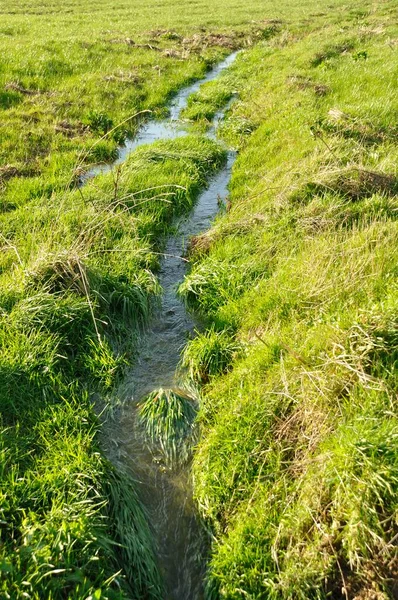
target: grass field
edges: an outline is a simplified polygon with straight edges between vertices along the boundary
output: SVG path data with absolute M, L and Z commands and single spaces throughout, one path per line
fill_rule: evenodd
M 395 2 L 250 2 L 152 2 L 0 0 L 0 498 L 0 597 L 12 599 L 163 598 L 149 526 L 129 480 L 106 461 L 97 443 L 99 421 L 93 409 L 93 397 L 109 398 L 134 357 L 139 329 L 145 324 L 160 292 L 156 276 L 163 239 L 175 215 L 189 211 L 208 177 L 225 162 L 225 147 L 202 136 L 212 115 L 232 96 L 236 97 L 220 133 L 227 144 L 238 149 L 227 212 L 193 244 L 192 267 L 179 293 L 204 316 L 208 328 L 187 346 L 181 360 L 202 396 L 199 418 L 201 434 L 194 458 L 195 494 L 204 519 L 214 538 L 208 572 L 206 598 L 383 600 L 396 597 L 397 561 L 397 304 L 398 114 L 397 75 L 398 32 Z M 165 115 L 167 102 L 180 87 L 203 75 L 209 66 L 239 47 L 245 48 L 228 75 L 193 96 L 183 117 L 192 120 L 192 136 L 137 149 L 118 172 L 100 176 L 79 189 L 78 179 L 91 164 L 112 159 L 125 138 L 133 134 L 141 120 Z
M 225 139 L 240 149 L 231 184 L 230 210 L 209 231 L 195 240 L 192 270 L 180 288 L 181 294 L 210 320 L 209 329 L 189 344 L 183 358 L 193 379 L 204 384 L 201 414 L 202 437 L 195 455 L 194 472 L 197 501 L 216 535 L 209 569 L 208 598 L 295 599 L 321 598 L 380 599 L 396 598 L 397 564 L 397 356 L 397 162 L 398 154 L 397 25 L 392 18 L 393 3 L 381 3 L 359 13 L 353 9 L 336 23 L 306 32 L 284 31 L 280 36 L 241 55 L 230 77 L 230 89 L 239 89 L 239 100 L 233 105 L 223 131 Z

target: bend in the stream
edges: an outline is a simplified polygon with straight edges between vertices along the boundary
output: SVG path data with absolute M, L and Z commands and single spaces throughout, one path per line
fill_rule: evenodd
M 124 144 L 119 146 L 117 159 L 109 163 L 103 163 L 95 165 L 80 177 L 80 186 L 84 184 L 98 175 L 108 173 L 116 167 L 124 163 L 132 152 L 139 147 L 146 144 L 150 144 L 158 140 L 166 140 L 175 139 L 179 137 L 185 136 L 187 132 L 179 121 L 181 112 L 187 107 L 188 99 L 192 94 L 197 92 L 202 85 L 214 80 L 235 61 L 239 51 L 237 51 L 229 55 L 229 56 L 207 73 L 205 77 L 184 88 L 179 91 L 169 105 L 169 118 L 160 120 L 150 120 L 143 124 L 134 138 L 128 138 Z M 217 113 L 218 120 L 224 111 Z

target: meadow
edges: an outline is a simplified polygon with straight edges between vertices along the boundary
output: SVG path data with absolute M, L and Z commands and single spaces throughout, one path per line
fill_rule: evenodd
M 191 378 L 202 386 L 201 437 L 194 458 L 195 495 L 202 512 L 215 536 L 209 567 L 207 598 L 296 599 L 320 598 L 383 599 L 395 598 L 397 575 L 397 351 L 397 170 L 398 110 L 396 44 L 397 27 L 392 18 L 394 6 L 385 2 L 372 9 L 342 14 L 336 22 L 310 32 L 288 30 L 239 57 L 230 74 L 229 89 L 240 91 L 223 126 L 223 138 L 240 150 L 232 178 L 228 210 L 211 229 L 193 241 L 192 269 L 180 287 L 180 294 L 208 320 L 208 329 L 187 345 L 182 358 Z M 195 102 L 208 106 L 209 88 Z M 223 90 L 214 83 L 214 97 L 229 87 L 222 81 Z M 190 117 L 199 123 L 204 118 L 192 109 Z
M 229 203 L 212 228 L 191 242 L 191 268 L 178 293 L 202 316 L 206 328 L 183 349 L 182 364 L 202 397 L 198 417 L 200 433 L 193 460 L 195 497 L 204 522 L 213 539 L 206 583 L 206 599 L 317 599 L 384 600 L 396 594 L 397 484 L 398 480 L 396 411 L 398 339 L 397 334 L 397 70 L 398 32 L 395 2 L 274 3 L 270 2 L 166 2 L 13 0 L 0 3 L 0 497 L 0 596 L 8 599 L 160 599 L 164 597 L 149 524 L 131 480 L 107 461 L 98 443 L 101 419 L 93 408 L 99 396 L 105 407 L 135 357 L 140 334 L 161 294 L 157 277 L 164 238 L 172 229 L 174 216 L 188 213 L 210 176 L 225 163 L 225 144 L 240 151 L 231 180 Z M 79 185 L 89 166 L 116 158 L 118 146 L 146 119 L 166 116 L 167 104 L 179 88 L 204 75 L 210 66 L 237 48 L 245 48 L 225 78 L 207 85 L 191 99 L 183 117 L 192 124 L 192 135 L 173 141 L 161 141 L 135 151 L 121 168 Z M 234 96 L 218 142 L 202 136 L 214 113 Z

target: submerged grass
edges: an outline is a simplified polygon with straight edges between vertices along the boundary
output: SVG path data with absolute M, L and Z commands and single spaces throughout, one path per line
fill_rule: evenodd
M 197 411 L 195 400 L 182 390 L 160 389 L 152 392 L 140 403 L 139 410 L 140 422 L 144 429 L 145 435 L 154 451 L 159 450 L 167 465 L 171 467 L 181 466 L 190 459 L 195 438 L 195 419 Z

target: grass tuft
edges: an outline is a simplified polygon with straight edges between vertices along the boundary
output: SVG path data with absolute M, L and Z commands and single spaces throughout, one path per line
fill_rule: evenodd
M 336 44 L 329 44 L 321 51 L 316 53 L 315 55 L 311 60 L 310 65 L 313 67 L 317 67 L 321 65 L 326 62 L 346 54 L 351 51 L 355 48 L 355 40 L 345 40 L 347 41 L 340 42 Z
M 155 450 L 159 449 L 163 458 L 168 466 L 173 467 L 182 465 L 190 459 L 196 438 L 195 419 L 197 409 L 195 401 L 182 390 L 161 389 L 151 392 L 140 404 L 139 409 L 140 421 L 151 447 Z
M 228 370 L 234 358 L 242 352 L 242 347 L 228 331 L 218 331 L 213 328 L 202 334 L 198 332 L 195 338 L 188 343 L 183 353 L 181 361 L 181 368 L 187 371 L 187 375 L 190 380 L 197 384 L 203 384 L 208 382 L 210 378 L 225 372 Z
M 349 166 L 343 169 L 338 169 L 325 172 L 320 174 L 318 181 L 306 184 L 303 189 L 296 192 L 292 195 L 292 200 L 303 199 L 309 200 L 315 195 L 327 194 L 331 192 L 351 201 L 357 201 L 374 196 L 377 194 L 388 197 L 396 197 L 398 190 L 398 179 L 393 175 L 380 172 L 370 171 L 363 168 Z

